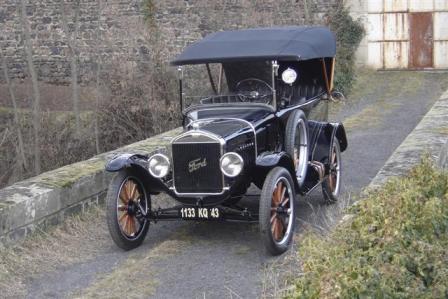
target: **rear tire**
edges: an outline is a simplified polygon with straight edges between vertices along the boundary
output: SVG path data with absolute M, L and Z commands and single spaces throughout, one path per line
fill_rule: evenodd
M 304 113 L 300 110 L 296 110 L 292 112 L 288 119 L 285 132 L 285 150 L 291 157 L 293 161 L 296 173 L 296 177 L 299 187 L 302 187 L 305 181 L 308 165 L 308 130 L 307 121 Z
M 341 162 L 341 153 L 339 140 L 335 137 L 334 137 L 330 152 L 330 171 L 328 176 L 322 183 L 322 188 L 323 196 L 325 203 L 330 204 L 336 203 L 339 199 L 341 183 L 341 175 L 342 171 Z
M 294 185 L 290 173 L 285 168 L 277 167 L 270 171 L 265 180 L 260 197 L 259 216 L 259 221 L 261 237 L 268 252 L 273 255 L 279 255 L 287 251 L 293 237 L 295 222 L 295 209 L 294 205 L 295 194 Z
M 128 169 L 119 171 L 114 177 L 109 186 L 106 199 L 106 214 L 109 231 L 112 238 L 117 246 L 125 250 L 133 249 L 139 246 L 145 239 L 149 226 L 149 221 L 143 217 L 141 210 L 142 208 L 147 214 L 150 210 L 150 199 L 137 172 L 131 169 Z

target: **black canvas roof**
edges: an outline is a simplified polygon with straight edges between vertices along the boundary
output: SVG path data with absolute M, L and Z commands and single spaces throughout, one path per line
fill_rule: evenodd
M 334 57 L 336 50 L 336 44 L 334 35 L 327 27 L 303 26 L 288 26 L 285 27 L 259 28 L 217 32 L 206 36 L 205 38 L 188 46 L 171 64 L 176 65 L 225 62 L 247 60 L 277 60 L 281 61 L 290 60 L 305 60 L 323 57 Z

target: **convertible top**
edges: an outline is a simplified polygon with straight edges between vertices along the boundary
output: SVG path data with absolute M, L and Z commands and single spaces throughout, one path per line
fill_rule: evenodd
M 256 28 L 230 31 L 223 31 L 210 34 L 201 40 L 189 45 L 176 59 L 171 62 L 172 65 L 180 65 L 210 63 L 217 63 L 237 61 L 258 60 L 268 60 L 291 61 L 306 60 L 324 57 L 334 57 L 336 52 L 336 43 L 334 35 L 328 28 L 319 26 L 288 26 L 286 27 Z

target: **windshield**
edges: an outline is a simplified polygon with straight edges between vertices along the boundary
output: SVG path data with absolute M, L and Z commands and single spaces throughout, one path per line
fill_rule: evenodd
M 183 73 L 182 87 L 183 93 L 184 109 L 192 108 L 199 105 L 222 104 L 246 104 L 250 103 L 265 104 L 272 104 L 273 94 L 271 64 L 267 61 L 261 62 L 239 62 L 235 63 L 191 65 L 184 66 Z

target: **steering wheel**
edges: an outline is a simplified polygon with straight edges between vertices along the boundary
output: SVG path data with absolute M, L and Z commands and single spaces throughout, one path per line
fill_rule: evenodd
M 241 81 L 237 83 L 236 88 L 236 92 L 240 101 L 245 102 L 254 102 L 268 104 L 271 102 L 273 91 L 269 84 L 262 80 L 254 78 L 248 78 Z

